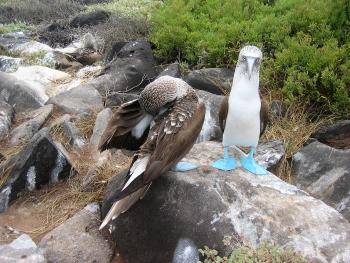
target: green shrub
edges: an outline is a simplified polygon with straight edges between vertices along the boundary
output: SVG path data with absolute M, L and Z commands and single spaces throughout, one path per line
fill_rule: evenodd
M 159 58 L 168 62 L 176 59 L 187 62 L 193 67 L 210 67 L 234 65 L 240 49 L 245 44 L 253 44 L 262 48 L 265 56 L 261 74 L 263 88 L 281 90 L 287 103 L 291 103 L 297 100 L 304 100 L 310 105 L 322 112 L 335 114 L 339 117 L 348 117 L 350 113 L 350 99 L 349 94 L 350 76 L 350 1 L 345 0 L 212 0 L 168 0 L 163 6 L 156 10 L 152 18 L 153 28 L 151 39 L 156 45 Z
M 231 255 L 227 257 L 221 257 L 216 250 L 210 249 L 208 247 L 204 247 L 204 249 L 199 249 L 199 251 L 204 258 L 203 263 L 305 263 L 307 262 L 303 257 L 299 255 L 291 249 L 283 249 L 279 247 L 263 243 L 255 249 L 246 247 L 239 248 L 233 251 Z

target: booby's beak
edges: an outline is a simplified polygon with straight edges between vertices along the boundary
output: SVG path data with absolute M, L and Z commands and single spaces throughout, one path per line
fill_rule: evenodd
M 247 57 L 248 73 L 249 80 L 251 78 L 252 74 L 253 68 L 256 58 L 251 57 Z

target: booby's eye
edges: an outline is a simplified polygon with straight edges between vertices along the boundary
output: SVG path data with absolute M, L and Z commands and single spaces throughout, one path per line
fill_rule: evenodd
M 246 56 L 243 56 L 242 59 L 243 62 L 247 61 L 247 60 Z

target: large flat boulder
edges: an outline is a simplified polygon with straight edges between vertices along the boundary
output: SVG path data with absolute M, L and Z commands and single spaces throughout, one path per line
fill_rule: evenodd
M 248 244 L 254 247 L 265 240 L 284 247 L 292 247 L 313 262 L 350 262 L 350 224 L 339 212 L 294 186 L 287 183 L 278 178 L 271 173 L 265 176 L 257 176 L 238 168 L 230 172 L 219 171 L 209 166 L 203 166 L 198 169 L 184 173 L 169 172 L 156 180 L 146 196 L 113 222 L 113 237 L 117 245 L 117 249 L 128 263 L 159 262 L 171 262 L 179 239 L 191 239 L 197 247 L 210 246 L 225 254 L 229 253 L 241 243 Z M 201 163 L 220 158 L 222 153 L 211 147 L 213 142 L 196 144 L 186 158 Z M 103 205 L 103 216 L 107 211 L 113 199 L 113 192 L 118 186 L 118 176 L 110 184 Z M 229 242 L 222 243 L 224 239 Z
M 350 221 L 350 149 L 346 150 L 335 149 L 322 143 L 316 141 L 303 148 L 293 156 L 292 169 L 293 175 L 295 179 L 295 184 L 300 188 L 306 191 L 317 198 L 322 200 L 339 211 L 346 218 Z

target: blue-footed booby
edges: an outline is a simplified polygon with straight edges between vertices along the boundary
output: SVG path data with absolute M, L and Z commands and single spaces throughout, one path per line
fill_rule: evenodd
M 260 49 L 254 46 L 246 46 L 240 51 L 233 79 L 232 87 L 229 96 L 224 98 L 220 108 L 219 117 L 223 135 L 224 158 L 214 162 L 213 167 L 223 170 L 232 170 L 236 168 L 236 162 L 234 158 L 230 157 L 228 152 L 229 146 L 233 146 L 239 150 L 236 146 L 250 147 L 250 151 L 247 157 L 242 151 L 242 156 L 240 160 L 242 167 L 251 172 L 258 175 L 264 175 L 268 172 L 256 163 L 253 156 L 260 137 L 264 131 L 268 120 L 268 110 L 267 103 L 261 99 L 259 91 L 259 73 L 262 57 L 262 53 Z
M 129 208 L 138 200 L 144 196 L 152 181 L 175 166 L 175 170 L 183 171 L 195 168 L 192 164 L 179 162 L 192 147 L 200 132 L 203 124 L 205 113 L 204 103 L 200 101 L 194 89 L 181 79 L 168 76 L 163 76 L 146 86 L 140 95 L 139 99 L 121 105 L 114 114 L 101 140 L 99 148 L 103 149 L 113 147 L 117 148 L 138 149 L 125 176 L 121 187 L 117 189 L 113 201 L 114 203 L 110 209 L 100 227 L 100 230 L 111 221 Z

